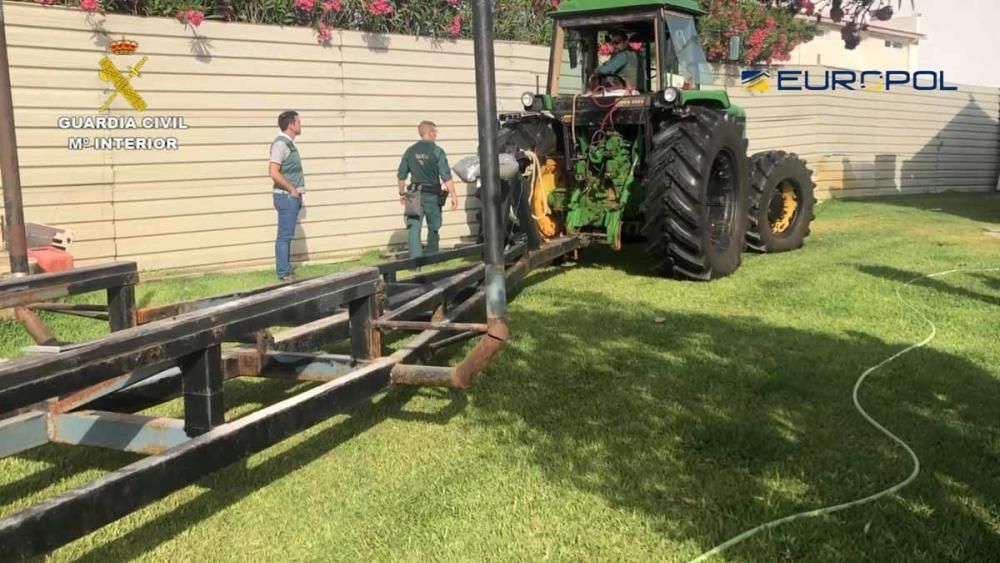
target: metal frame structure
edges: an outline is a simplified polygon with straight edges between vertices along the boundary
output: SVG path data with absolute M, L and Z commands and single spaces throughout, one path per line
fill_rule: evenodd
M 135 285 L 139 282 L 136 264 L 132 262 L 117 262 L 108 264 L 75 269 L 70 271 L 11 278 L 0 282 L 0 308 L 14 308 L 16 317 L 39 345 L 47 347 L 62 345 L 55 338 L 35 312 L 36 308 L 61 312 L 76 313 L 79 308 L 85 311 L 85 315 L 109 321 L 111 331 L 123 330 L 136 324 Z M 39 304 L 38 302 L 87 293 L 104 289 L 107 293 L 107 306 L 80 306 L 57 304 Z
M 499 348 L 482 320 L 487 296 L 486 267 L 475 264 L 395 281 L 397 273 L 428 264 L 481 253 L 481 245 L 416 260 L 405 260 L 286 284 L 265 290 L 222 296 L 148 310 L 148 321 L 85 343 L 68 345 L 0 364 L 0 412 L 9 413 L 0 422 L 0 458 L 48 443 L 87 445 L 140 453 L 149 456 L 80 487 L 0 520 L 0 560 L 23 558 L 50 551 L 192 483 L 198 479 L 337 414 L 354 403 L 386 389 L 390 384 L 466 387 Z M 236 420 L 224 420 L 223 382 L 228 379 L 249 376 L 313 381 L 321 384 Z M 550 242 L 532 253 L 522 244 L 505 252 L 504 291 L 512 290 L 533 269 L 579 249 L 580 239 L 573 237 Z M 456 366 L 423 365 L 438 350 L 479 337 L 479 342 Z M 184 419 L 140 416 L 134 410 L 183 396 Z M 383 356 L 382 335 L 395 331 L 414 332 L 395 352 Z M 312 351 L 321 343 L 349 343 L 350 353 L 342 355 Z M 275 326 L 293 327 L 273 335 L 267 329 Z
M 0 282 L 0 308 L 12 307 L 37 344 L 28 356 L 0 364 L 0 459 L 49 443 L 95 446 L 140 453 L 147 457 L 0 520 L 0 559 L 9 560 L 40 555 L 104 526 L 207 475 L 335 415 L 394 384 L 467 387 L 508 338 L 506 295 L 533 269 L 575 252 L 585 242 L 576 236 L 503 248 L 492 32 L 492 14 L 488 0 L 472 0 L 485 244 L 250 291 L 136 310 L 137 264 L 125 262 L 37 276 L 28 276 L 2 8 L 0 1 L 0 141 L 5 207 L 10 233 L 13 280 Z M 224 381 L 242 375 L 319 382 L 317 386 L 235 420 L 225 420 Z M 59 343 L 37 315 L 38 310 L 107 320 L 111 329 L 108 335 L 83 343 Z M 484 263 L 412 276 L 399 282 L 398 273 L 425 265 L 481 255 Z M 463 360 L 452 366 L 428 365 L 435 351 L 479 338 Z M 179 396 L 183 398 L 183 419 L 144 416 L 135 413 Z M 107 291 L 107 306 L 49 303 L 54 299 L 101 290 Z M 384 356 L 383 334 L 395 331 L 415 332 L 395 352 Z M 347 355 L 318 352 L 320 345 L 341 341 L 349 347 Z M 273 327 L 292 327 L 274 335 Z

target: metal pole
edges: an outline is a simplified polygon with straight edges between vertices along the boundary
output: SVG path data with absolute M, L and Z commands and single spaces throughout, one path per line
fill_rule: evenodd
M 484 210 L 483 214 L 484 230 L 484 244 L 487 321 L 506 320 L 506 294 L 504 270 L 503 235 L 500 222 L 500 180 L 496 139 L 498 132 L 498 122 L 496 108 L 495 71 L 493 40 L 493 17 L 491 0 L 473 0 L 473 31 L 479 138 L 479 152 Z
M 0 0 L 0 172 L 2 176 L 6 229 L 9 240 L 9 254 L 11 273 L 16 277 L 27 275 L 29 270 L 28 265 L 24 219 L 22 202 L 12 97 L 5 29 L 5 19 L 3 11 L 3 1 Z
M 0 174 L 2 174 L 6 229 L 9 242 L 10 269 L 14 277 L 24 276 L 29 272 L 19 169 L 11 87 L 5 29 L 5 19 L 2 0 L 0 0 Z

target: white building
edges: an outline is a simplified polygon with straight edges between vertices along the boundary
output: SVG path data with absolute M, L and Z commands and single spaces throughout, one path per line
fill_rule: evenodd
M 890 21 L 871 21 L 869 29 L 862 33 L 862 43 L 854 50 L 845 49 L 840 33 L 841 25 L 833 23 L 826 15 L 820 25 L 821 34 L 812 41 L 793 50 L 792 57 L 786 64 L 803 65 L 820 64 L 835 67 L 858 69 L 942 70 L 948 82 L 979 86 L 1000 87 L 1000 64 L 995 60 L 1000 53 L 1000 33 L 997 28 L 1000 17 L 1000 0 L 912 0 L 903 0 L 902 6 L 892 5 L 898 10 Z
M 779 64 L 796 65 L 824 65 L 830 67 L 851 69 L 918 70 L 918 52 L 924 36 L 913 31 L 882 25 L 869 25 L 868 29 L 862 32 L 862 39 L 860 44 L 852 50 L 846 49 L 841 35 L 842 26 L 824 17 L 814 39 L 793 49 L 790 60 Z

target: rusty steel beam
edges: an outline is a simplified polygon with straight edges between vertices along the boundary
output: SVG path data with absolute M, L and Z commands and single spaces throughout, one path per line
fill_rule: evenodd
M 0 308 L 7 308 L 60 298 L 94 291 L 136 284 L 139 280 L 135 262 L 115 262 L 108 264 L 85 267 L 67 271 L 32 275 L 0 281 Z
M 446 291 L 452 291 L 471 286 L 477 283 L 482 279 L 485 268 L 483 265 L 479 265 L 456 275 L 436 283 L 435 288 L 411 300 L 405 304 L 388 312 L 379 319 L 383 321 L 397 319 L 413 312 L 429 306 L 435 306 L 444 299 Z
M 143 324 L 178 316 L 183 314 L 216 306 L 236 300 L 268 292 L 274 289 L 298 282 L 286 282 L 266 286 L 245 291 L 236 292 L 171 304 L 141 308 L 136 311 L 137 324 Z
M 243 356 L 227 363 L 225 378 L 242 376 L 324 382 L 347 375 L 359 367 L 368 364 L 371 360 L 358 360 L 346 355 L 294 353 L 289 352 L 269 351 L 261 358 L 254 349 L 241 349 L 236 352 L 236 356 Z
M 124 286 L 111 287 L 106 290 L 107 294 L 107 305 L 109 325 L 112 332 L 115 332 L 136 326 L 137 322 L 137 317 L 134 285 L 122 285 Z
M 44 322 L 36 313 L 27 307 L 23 306 L 16 306 L 14 309 L 16 318 L 38 345 L 45 346 L 54 346 L 60 344 Z
M 231 339 L 233 335 L 259 330 L 282 323 L 289 318 L 323 318 L 345 303 L 375 293 L 382 283 L 375 268 L 367 268 L 354 272 L 317 278 L 266 293 L 223 304 L 216 307 L 112 333 L 69 351 L 43 356 L 25 357 L 0 364 L 0 412 L 11 410 L 91 386 L 108 378 L 108 374 L 121 374 L 149 365 L 177 360 L 189 354 Z
M 476 266 L 473 264 L 463 266 L 445 269 L 419 274 L 405 279 L 404 283 L 411 283 L 425 285 L 456 275 L 469 270 Z
M 481 244 L 476 244 L 423 256 L 392 261 L 381 264 L 377 266 L 381 274 L 394 274 L 401 271 L 414 269 L 424 266 L 448 261 L 461 258 L 465 258 L 482 255 L 483 247 Z
M 34 311 L 43 311 L 51 313 L 63 314 L 99 320 L 109 321 L 108 309 L 106 305 L 79 304 L 57 303 L 32 303 L 24 306 Z
M 283 282 L 249 290 L 236 292 L 171 304 L 142 308 L 137 311 L 138 325 L 173 317 L 189 312 L 203 309 L 246 297 L 260 294 L 294 283 L 300 283 L 307 280 L 300 280 L 295 282 Z M 391 296 L 397 291 L 404 291 L 413 287 L 402 288 L 408 284 L 421 284 L 429 282 L 418 280 L 408 280 L 398 288 L 394 288 L 395 281 L 394 273 L 418 267 L 475 255 L 481 251 L 477 245 L 412 259 L 405 259 L 387 262 L 375 266 L 382 275 L 391 275 L 393 284 L 387 283 L 387 293 Z M 433 275 L 437 272 L 426 276 L 431 281 L 440 278 Z M 468 269 L 471 265 L 458 269 Z
M 486 333 L 488 329 L 487 324 L 477 323 L 426 322 L 413 321 L 391 320 L 379 320 L 374 323 L 379 328 L 395 330 L 405 330 L 416 331 L 431 330 L 463 332 Z
M 461 343 L 480 336 L 483 333 L 477 332 L 473 332 L 464 332 L 432 342 L 429 346 L 430 351 L 435 352 L 446 347 L 456 344 Z
M 184 398 L 184 431 L 190 436 L 198 436 L 224 423 L 223 378 L 223 368 L 220 345 L 216 344 L 206 349 L 195 352 L 179 359 L 179 364 L 182 374 L 182 390 Z
M 432 312 L 448 290 L 457 285 L 466 285 L 469 279 L 468 275 L 476 266 L 443 272 L 451 275 L 437 278 L 434 282 L 387 297 L 385 304 L 386 313 L 380 316 L 380 321 L 389 318 L 411 319 L 415 316 Z M 346 339 L 348 335 L 348 314 L 344 312 L 303 325 L 283 331 L 275 335 L 273 349 L 294 352 L 303 352 L 315 349 L 319 343 Z M 414 307 L 414 300 L 422 298 Z
M 266 351 L 307 352 L 315 349 L 322 343 L 346 339 L 349 335 L 349 314 L 343 312 L 283 331 L 272 337 L 265 334 L 271 340 L 262 347 L 258 341 L 256 350 L 243 348 L 222 351 L 225 378 L 254 375 L 282 378 L 292 378 L 313 381 L 329 381 L 329 372 L 323 369 L 323 359 L 310 368 L 286 368 L 278 364 L 274 366 L 275 373 L 260 374 Z M 156 403 L 157 392 L 165 401 L 180 395 L 180 370 L 175 367 L 177 363 L 165 363 L 140 369 L 128 374 L 109 379 L 59 398 L 48 406 L 52 412 L 66 412 L 89 405 L 106 410 L 118 404 L 129 410 L 137 410 Z M 396 307 L 428 291 L 422 286 L 390 297 L 387 301 L 388 307 Z M 146 381 L 155 377 L 157 381 L 155 387 Z M 248 340 L 245 334 L 236 336 L 236 340 Z M 220 296 L 212 299 L 218 300 L 229 296 Z M 255 295 L 261 292 L 247 292 Z
M 82 407 L 99 399 L 157 376 L 165 375 L 166 376 L 173 375 L 179 378 L 180 370 L 176 368 L 174 363 L 162 363 L 157 365 L 147 366 L 127 374 L 105 380 L 93 385 L 60 397 L 47 403 L 48 411 L 54 414 L 65 413 Z

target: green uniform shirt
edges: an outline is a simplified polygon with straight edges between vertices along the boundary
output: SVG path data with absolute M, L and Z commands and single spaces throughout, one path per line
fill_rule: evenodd
M 401 160 L 398 170 L 398 179 L 405 181 L 409 174 L 411 183 L 420 184 L 440 185 L 441 182 L 446 182 L 451 179 L 451 173 L 445 151 L 438 146 L 432 141 L 420 140 L 406 150 Z

